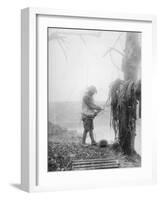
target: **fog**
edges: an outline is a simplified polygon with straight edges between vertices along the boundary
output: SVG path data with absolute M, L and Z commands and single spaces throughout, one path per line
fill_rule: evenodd
M 107 98 L 110 83 L 117 78 L 122 78 L 123 75 L 120 69 L 121 67 L 122 55 L 120 54 L 124 52 L 126 32 L 102 31 L 86 30 L 68 29 L 48 28 L 48 65 L 49 87 L 49 102 L 70 101 L 80 101 L 81 98 L 87 86 L 92 85 L 96 85 L 98 92 L 95 98 L 98 101 L 105 101 Z M 114 48 L 115 50 L 108 52 L 110 48 Z

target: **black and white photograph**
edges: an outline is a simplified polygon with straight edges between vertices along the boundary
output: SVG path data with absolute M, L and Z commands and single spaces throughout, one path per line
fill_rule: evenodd
M 47 33 L 48 57 L 48 106 L 48 142 L 48 172 L 66 171 L 112 169 L 116 170 L 119 168 L 130 168 L 141 167 L 142 150 L 141 129 L 141 58 L 142 44 L 141 46 L 142 33 L 133 31 L 81 29 L 76 28 L 48 27 Z

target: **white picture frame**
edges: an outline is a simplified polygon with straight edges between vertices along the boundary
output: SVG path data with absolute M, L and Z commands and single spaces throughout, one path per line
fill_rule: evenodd
M 43 55 L 43 59 L 41 63 L 45 63 L 47 54 L 42 51 L 46 41 L 39 43 L 39 37 L 43 37 L 44 31 L 50 24 L 63 25 L 69 27 L 73 27 L 79 24 L 80 27 L 84 26 L 102 28 L 106 26 L 106 22 L 109 20 L 113 28 L 117 25 L 113 22 L 118 22 L 116 29 L 124 27 L 127 30 L 143 30 L 146 40 L 150 45 L 148 49 L 144 48 L 147 52 L 145 56 L 149 55 L 145 63 L 147 66 L 147 70 L 144 66 L 142 71 L 144 79 L 143 86 L 143 98 L 145 99 L 143 102 L 145 120 L 142 131 L 144 132 L 148 132 L 152 131 L 152 126 L 149 122 L 154 122 L 151 116 L 154 110 L 149 109 L 150 116 L 147 118 L 147 105 L 151 104 L 150 99 L 146 99 L 147 95 L 146 88 L 151 87 L 148 82 L 148 79 L 151 74 L 148 69 L 153 65 L 155 69 L 156 31 L 156 21 L 155 16 L 147 15 L 114 14 L 102 13 L 79 12 L 67 11 L 39 8 L 24 8 L 21 13 L 21 186 L 23 190 L 31 192 L 36 191 L 49 191 L 79 188 L 92 188 L 126 184 L 130 185 L 141 184 L 151 184 L 156 182 L 156 160 L 155 137 L 154 133 L 150 140 L 146 139 L 143 146 L 144 146 L 146 151 L 143 160 L 143 165 L 142 169 L 121 169 L 121 171 L 116 171 L 108 170 L 108 174 L 105 170 L 98 171 L 78 172 L 64 172 L 61 174 L 58 172 L 52 176 L 52 174 L 47 172 L 45 166 L 43 169 L 42 165 L 47 165 L 47 161 L 45 155 L 47 148 L 44 142 L 47 136 L 42 136 L 42 131 L 47 127 L 43 122 L 46 116 L 45 106 L 43 110 L 41 105 L 47 105 L 45 97 L 46 92 L 43 88 L 40 93 L 39 87 L 46 88 L 47 80 L 45 65 L 39 63 L 38 56 Z M 53 18 L 58 19 L 53 22 Z M 149 149 L 148 147 L 151 142 L 151 146 Z M 67 23 L 69 19 L 71 23 Z M 125 25 L 120 24 L 125 22 Z

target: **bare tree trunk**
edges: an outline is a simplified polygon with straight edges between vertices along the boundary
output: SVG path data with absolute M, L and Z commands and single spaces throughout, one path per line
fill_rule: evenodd
M 135 83 L 140 75 L 139 74 L 141 70 L 140 69 L 141 54 L 140 39 L 140 34 L 138 33 L 133 33 L 129 32 L 126 36 L 125 53 L 125 54 L 122 61 L 122 70 L 124 74 L 124 80 L 133 80 Z M 131 130 L 130 146 L 131 144 L 131 152 L 134 152 L 136 130 L 134 125 L 132 132 Z M 122 135 L 122 140 L 125 141 L 129 142 L 129 140 L 126 140 L 127 135 L 123 133 L 119 133 Z M 125 146 L 129 146 L 129 144 L 125 144 Z
M 125 54 L 123 58 L 122 65 L 122 70 L 124 73 L 124 80 L 131 80 L 136 81 L 138 78 L 140 70 L 141 53 L 140 40 L 140 34 L 138 33 L 134 33 L 128 32 L 126 38 L 125 50 Z

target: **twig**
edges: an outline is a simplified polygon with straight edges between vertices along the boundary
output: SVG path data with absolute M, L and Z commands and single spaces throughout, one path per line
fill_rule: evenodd
M 87 45 L 85 40 L 83 36 L 81 35 L 80 34 L 80 38 L 86 47 L 86 45 Z
M 66 59 L 67 61 L 67 57 L 66 52 L 60 40 L 58 39 L 57 41 L 59 44 L 61 48 Z
M 109 52 L 110 54 L 110 51 L 115 49 L 116 51 L 115 47 L 117 43 L 120 39 L 120 38 L 122 35 L 122 33 L 120 34 L 119 35 L 113 44 L 112 47 L 111 47 L 107 50 L 103 56 L 104 58 Z M 120 53 L 119 49 L 118 52 Z M 121 52 L 121 54 L 122 54 L 122 53 Z
M 112 57 L 111 50 L 110 52 L 110 56 L 112 64 L 120 71 L 121 70 L 114 62 Z

